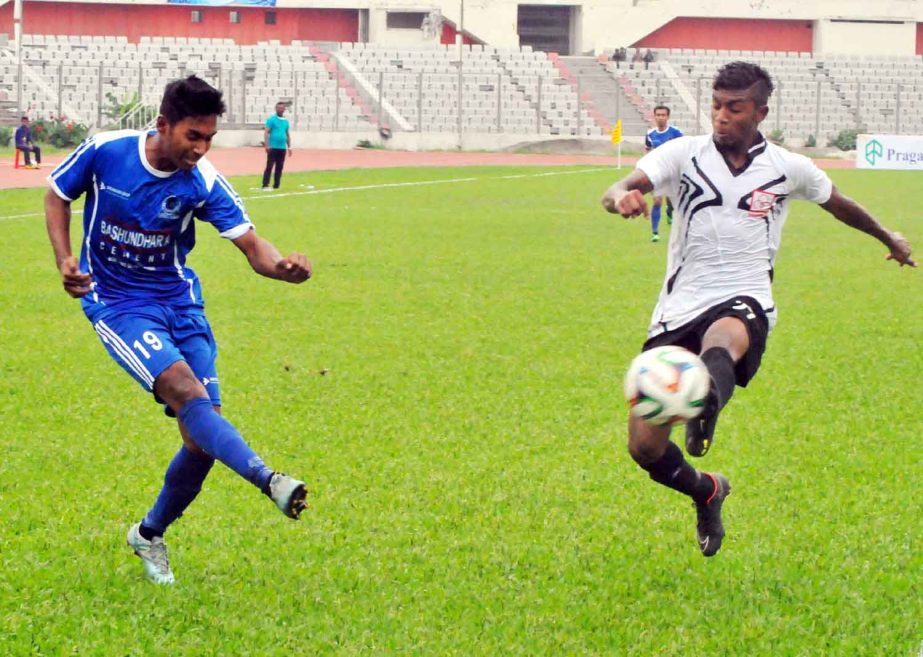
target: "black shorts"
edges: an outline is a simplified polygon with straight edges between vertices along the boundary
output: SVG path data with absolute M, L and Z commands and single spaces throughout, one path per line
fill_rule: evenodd
M 738 296 L 710 308 L 688 323 L 676 329 L 664 332 L 647 340 L 642 347 L 642 351 L 661 346 L 674 345 L 682 347 L 697 354 L 701 351 L 703 336 L 711 325 L 719 319 L 725 317 L 736 317 L 743 321 L 748 330 L 750 345 L 745 355 L 735 366 L 736 384 L 745 388 L 759 368 L 762 356 L 765 350 L 769 329 L 768 319 L 761 305 L 753 298 L 746 296 Z

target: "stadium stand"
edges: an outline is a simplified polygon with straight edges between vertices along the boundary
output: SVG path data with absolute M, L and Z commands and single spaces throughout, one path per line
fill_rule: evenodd
M 368 129 L 373 122 L 398 129 L 431 132 L 457 131 L 459 60 L 456 47 L 404 48 L 371 47 L 366 44 L 280 44 L 270 42 L 241 47 L 226 39 L 190 39 L 179 37 L 142 37 L 139 44 L 130 44 L 122 37 L 25 36 L 24 41 L 24 77 L 28 81 L 26 101 L 29 111 L 38 115 L 64 115 L 89 125 L 107 126 L 115 117 L 105 116 L 136 97 L 142 105 L 157 103 L 166 81 L 195 72 L 226 90 L 229 122 L 244 125 L 260 123 L 278 99 L 291 102 L 294 129 L 346 131 Z M 538 133 L 548 135 L 592 136 L 603 134 L 603 127 L 583 108 L 572 85 L 549 55 L 527 49 L 512 51 L 476 46 L 466 47 L 462 57 L 463 129 L 479 132 Z M 15 74 L 15 67 L 8 53 L 3 65 L 4 79 Z
M 41 116 L 62 114 L 89 125 L 106 126 L 116 118 L 103 116 L 114 107 L 129 105 L 134 96 L 143 105 L 157 105 L 167 81 L 195 72 L 225 90 L 229 122 L 244 125 L 261 123 L 279 99 L 291 102 L 291 118 L 296 129 L 321 130 L 357 130 L 370 128 L 369 119 L 336 74 L 310 48 L 299 43 L 285 46 L 269 43 L 241 47 L 226 39 L 193 39 L 166 37 L 143 37 L 137 45 L 115 37 L 25 36 L 24 41 L 24 79 L 28 81 L 26 101 L 30 112 Z M 14 71 L 8 58 L 3 64 L 4 71 Z
M 642 134 L 653 106 L 662 102 L 673 108 L 672 122 L 691 134 L 707 131 L 711 78 L 719 66 L 733 59 L 755 61 L 766 67 L 778 83 L 766 127 L 796 144 L 813 136 L 821 144 L 843 130 L 910 133 L 923 131 L 923 61 L 922 57 L 818 56 L 803 52 L 723 51 L 663 48 L 650 66 L 617 66 L 606 57 L 563 57 L 526 48 L 510 50 L 475 44 L 461 50 L 462 112 L 459 118 L 459 50 L 454 46 L 434 45 L 397 47 L 357 43 L 264 42 L 241 46 L 226 38 L 142 37 L 136 44 L 115 36 L 26 35 L 23 39 L 23 84 L 27 112 L 37 116 L 60 115 L 96 127 L 139 127 L 127 121 L 150 122 L 166 81 L 195 72 L 224 89 L 228 105 L 227 123 L 245 126 L 261 124 L 279 98 L 292 103 L 289 115 L 296 130 L 329 131 L 364 131 L 379 125 L 402 131 L 435 132 L 465 132 L 532 134 L 595 138 L 607 134 L 618 113 L 626 120 L 626 134 Z M 16 95 L 16 63 L 9 46 L 0 48 L 0 98 L 7 106 Z M 603 94 L 619 95 L 620 110 L 598 101 Z
M 809 53 L 794 53 L 671 49 L 659 53 L 659 58 L 647 70 L 642 67 L 617 67 L 612 61 L 605 64 L 610 73 L 624 89 L 631 90 L 634 105 L 647 116 L 657 103 L 667 104 L 673 110 L 672 122 L 694 135 L 708 129 L 711 79 L 718 68 L 726 62 L 737 59 L 759 63 L 771 73 L 778 87 L 771 100 L 767 129 L 778 130 L 785 136 L 802 141 L 813 135 L 819 143 L 834 137 L 843 129 L 876 132 L 919 132 L 923 126 L 923 115 L 918 102 L 923 96 L 923 60 L 919 57 L 885 57 L 840 55 L 814 56 Z
M 475 45 L 463 49 L 461 60 L 462 76 L 462 115 L 465 129 L 482 132 L 514 132 L 577 136 L 601 135 L 603 130 L 585 109 L 580 109 L 577 94 L 546 53 L 534 52 L 529 48 L 513 51 Z M 425 48 L 392 48 L 346 43 L 341 45 L 333 55 L 348 66 L 352 63 L 356 71 L 383 100 L 387 100 L 406 122 L 416 130 L 440 132 L 457 130 L 458 112 L 459 57 L 457 48 L 441 46 Z

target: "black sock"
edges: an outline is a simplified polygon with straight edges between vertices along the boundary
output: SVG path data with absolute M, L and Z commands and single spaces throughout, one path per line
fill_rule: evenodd
M 734 369 L 735 364 L 729 352 L 721 347 L 712 347 L 705 351 L 701 356 L 710 374 L 713 384 L 704 411 L 704 415 L 712 415 L 720 411 L 727 403 L 733 394 L 736 382 L 736 377 Z
M 139 528 L 139 534 L 146 540 L 151 541 L 155 537 L 162 537 L 163 533 L 147 527 L 142 523 Z
M 667 449 L 661 459 L 654 463 L 641 466 L 648 472 L 651 479 L 667 487 L 689 496 L 695 500 L 703 502 L 709 499 L 715 490 L 715 484 L 711 477 L 694 469 L 684 458 L 681 450 L 675 443 L 669 442 Z
M 274 470 L 266 480 L 264 485 L 260 489 L 262 493 L 271 498 L 271 492 L 270 485 L 272 478 L 276 473 Z

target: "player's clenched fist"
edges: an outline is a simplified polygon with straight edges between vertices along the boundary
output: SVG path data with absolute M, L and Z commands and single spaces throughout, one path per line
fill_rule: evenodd
M 298 253 L 292 253 L 292 254 L 280 260 L 276 264 L 276 272 L 279 279 L 287 282 L 296 283 L 302 283 L 311 277 L 312 273 L 312 267 L 310 262 L 305 255 Z
M 902 266 L 907 265 L 911 267 L 917 267 L 917 263 L 911 258 L 911 247 L 908 241 L 900 233 L 894 232 L 889 235 L 890 248 L 891 252 L 885 258 L 889 260 L 894 260 Z
M 637 190 L 626 190 L 620 187 L 616 184 L 609 188 L 602 199 L 602 203 L 605 209 L 611 213 L 616 213 L 626 218 L 633 218 L 641 215 L 648 216 L 648 207 L 643 194 Z
M 90 292 L 92 285 L 92 279 L 91 275 L 80 271 L 76 256 L 70 256 L 61 261 L 59 268 L 62 278 L 63 287 L 68 294 L 75 298 L 81 298 Z

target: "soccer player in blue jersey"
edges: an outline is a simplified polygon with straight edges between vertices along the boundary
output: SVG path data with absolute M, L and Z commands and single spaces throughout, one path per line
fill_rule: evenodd
M 664 105 L 659 105 L 653 109 L 655 126 L 647 132 L 645 140 L 645 152 L 649 152 L 654 149 L 671 140 L 683 136 L 683 132 L 674 126 L 668 124 L 671 113 L 670 108 Z M 659 242 L 659 226 L 663 201 L 663 196 L 654 196 L 651 213 L 652 242 Z M 668 197 L 666 211 L 668 223 L 672 223 L 672 205 Z
M 308 280 L 313 272 L 309 260 L 298 252 L 283 258 L 272 244 L 258 236 L 238 195 L 205 157 L 216 131 L 218 117 L 226 111 L 221 92 L 194 76 L 167 84 L 155 130 L 103 132 L 86 140 L 51 173 L 45 203 L 47 229 L 66 293 L 81 300 L 83 310 L 110 356 L 176 417 L 183 444 L 167 468 L 161 493 L 144 518 L 129 529 L 127 543 L 142 560 L 147 575 L 158 584 L 174 582 L 163 534 L 196 497 L 215 460 L 219 460 L 268 495 L 285 515 L 296 520 L 305 506 L 305 483 L 269 468 L 222 414 L 215 360 L 218 348 L 207 320 L 199 280 L 184 261 L 195 244 L 195 220 L 210 224 L 244 254 L 253 270 L 260 275 L 295 284 Z M 86 193 L 80 261 L 72 255 L 70 237 L 71 202 Z

